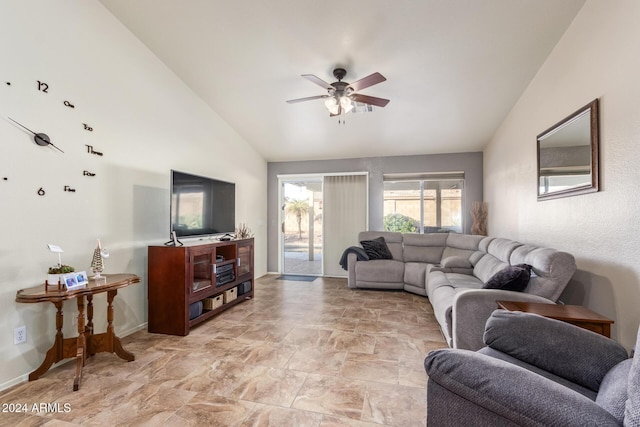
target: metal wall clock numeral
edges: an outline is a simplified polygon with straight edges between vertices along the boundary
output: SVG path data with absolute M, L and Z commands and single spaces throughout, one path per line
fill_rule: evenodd
M 98 151 L 95 151 L 93 146 L 85 144 L 85 145 L 87 148 L 87 153 L 92 154 L 99 156 L 103 156 L 103 153 Z
M 46 83 L 39 80 L 37 81 L 38 85 L 38 90 L 45 93 L 48 93 L 49 85 Z

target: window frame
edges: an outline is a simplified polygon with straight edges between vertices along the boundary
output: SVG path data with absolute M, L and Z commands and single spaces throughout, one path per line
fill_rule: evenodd
M 463 213 L 465 208 L 465 181 L 463 172 L 452 172 L 433 174 L 428 173 L 412 174 L 387 174 L 383 176 L 383 218 L 390 214 L 385 211 L 386 192 L 391 190 L 386 187 L 387 183 L 412 182 L 416 182 L 419 196 L 419 223 L 415 233 L 420 234 L 425 234 L 425 227 L 433 227 L 425 224 L 425 190 L 428 191 L 432 185 L 425 184 L 429 182 L 437 182 L 435 202 L 436 223 L 435 227 L 461 233 L 465 230 L 465 217 Z M 443 213 L 442 182 L 455 181 L 460 187 L 460 224 L 457 226 L 442 226 Z

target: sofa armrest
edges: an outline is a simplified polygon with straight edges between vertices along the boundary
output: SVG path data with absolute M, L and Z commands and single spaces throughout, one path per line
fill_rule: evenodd
M 484 342 L 491 348 L 501 352 L 597 392 L 604 377 L 615 365 L 628 358 L 626 349 L 613 340 L 598 334 L 564 322 L 529 313 L 496 310 L 485 324 Z
M 348 277 L 348 287 L 351 288 L 356 288 L 355 268 L 355 264 L 358 262 L 357 259 L 357 255 L 354 253 L 349 253 L 347 257 Z
M 527 293 L 493 289 L 470 289 L 459 292 L 454 298 L 452 305 L 452 342 L 454 348 L 465 349 L 474 351 L 484 347 L 483 336 L 486 323 L 490 316 L 498 307 L 496 301 L 501 300 L 546 303 L 554 303 L 543 297 Z
M 481 354 L 464 350 L 444 349 L 430 352 L 425 361 L 425 368 L 429 378 L 427 387 L 428 413 L 428 421 L 437 424 L 439 420 L 445 420 L 453 425 L 451 417 L 458 417 L 462 420 L 476 419 L 475 425 L 504 425 L 539 426 L 544 425 L 577 426 L 593 425 L 602 426 L 619 425 L 615 417 L 587 397 L 521 367 Z M 454 412 L 446 405 L 453 401 L 457 404 Z

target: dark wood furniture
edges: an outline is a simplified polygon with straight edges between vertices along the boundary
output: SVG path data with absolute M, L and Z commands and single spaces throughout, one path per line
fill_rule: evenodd
M 611 335 L 610 328 L 614 321 L 584 307 L 575 305 L 565 305 L 511 301 L 497 301 L 498 307 L 504 309 L 511 311 L 519 311 L 541 315 L 550 318 L 566 322 L 597 333 L 609 338 Z
M 148 332 L 186 336 L 192 327 L 245 300 L 254 297 L 254 239 L 248 239 L 205 243 L 201 241 L 187 243 L 183 246 L 148 246 Z M 235 287 L 237 298 L 210 309 L 206 309 L 196 318 L 190 319 L 190 306 L 194 303 L 223 295 Z M 234 273 L 234 279 L 227 283 L 218 283 L 215 272 L 231 268 Z M 243 293 L 243 285 L 248 283 L 249 291 Z
M 52 364 L 67 358 L 76 358 L 76 373 L 74 381 L 73 390 L 78 391 L 82 375 L 82 370 L 87 358 L 99 352 L 112 352 L 127 361 L 135 361 L 135 356 L 124 349 L 119 338 L 114 334 L 113 323 L 114 317 L 113 302 L 118 289 L 140 282 L 140 278 L 132 274 L 110 274 L 102 276 L 106 279 L 98 281 L 90 280 L 86 288 L 68 291 L 44 284 L 34 287 L 17 291 L 16 302 L 23 303 L 31 303 L 52 302 L 56 308 L 56 327 L 57 331 L 54 343 L 47 352 L 44 360 L 40 366 L 29 375 L 29 381 L 35 380 L 48 371 Z M 78 336 L 73 338 L 64 338 L 62 333 L 63 321 L 63 301 L 76 298 L 78 309 Z M 93 315 L 93 295 L 107 291 L 107 331 L 99 334 L 94 334 Z M 85 296 L 86 302 L 87 321 L 85 325 Z

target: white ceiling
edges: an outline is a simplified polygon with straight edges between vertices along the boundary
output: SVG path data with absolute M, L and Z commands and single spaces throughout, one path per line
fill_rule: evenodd
M 99 0 L 194 91 L 269 161 L 301 160 L 481 151 L 518 99 L 582 6 L 585 0 L 279 0 Z M 339 124 L 337 118 L 330 118 L 321 100 L 295 104 L 284 103 L 288 99 L 325 94 L 322 88 L 302 78 L 300 74 L 312 74 L 333 83 L 332 71 L 337 65 L 347 69 L 346 82 L 352 82 L 377 71 L 388 80 L 358 93 L 391 99 L 389 104 L 370 113 L 345 115 L 346 124 Z

